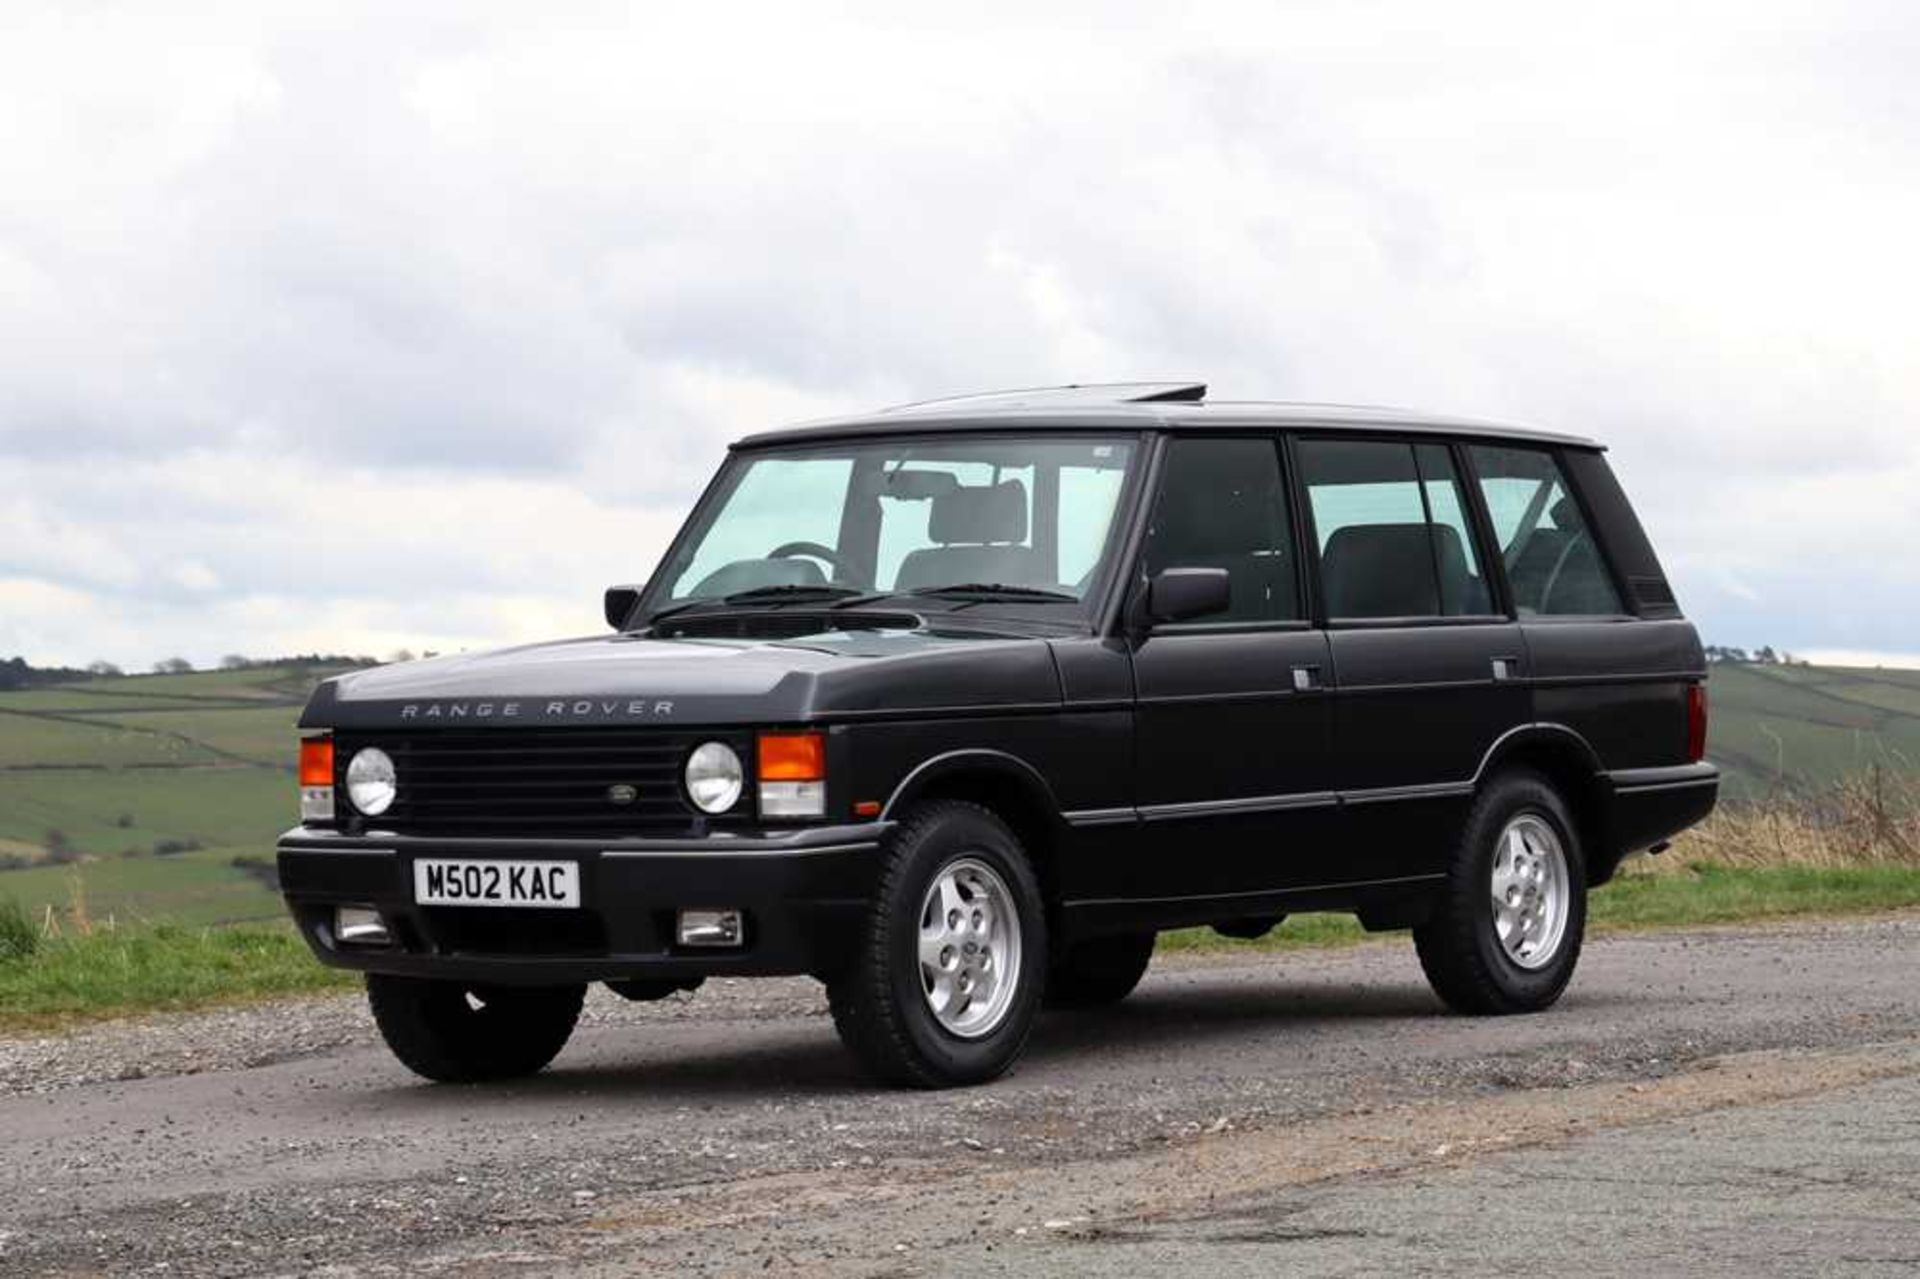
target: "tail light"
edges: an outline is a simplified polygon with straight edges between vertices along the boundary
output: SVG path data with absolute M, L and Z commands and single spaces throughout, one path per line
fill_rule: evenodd
M 1690 762 L 1699 762 L 1705 757 L 1709 714 L 1707 689 L 1704 684 L 1694 683 L 1687 687 L 1687 757 Z
M 762 817 L 788 818 L 819 817 L 826 813 L 826 792 L 824 736 L 819 733 L 762 733 L 757 740 L 757 770 L 759 809 Z
M 303 822 L 326 822 L 334 819 L 333 783 L 334 779 L 334 753 L 331 735 L 324 734 L 301 738 L 299 756 L 300 817 Z

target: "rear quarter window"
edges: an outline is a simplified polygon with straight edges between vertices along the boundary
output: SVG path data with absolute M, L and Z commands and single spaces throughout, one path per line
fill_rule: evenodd
M 1546 450 L 1474 444 L 1469 450 L 1517 611 L 1522 616 L 1581 615 L 1614 615 L 1625 611 L 1590 524 L 1554 455 Z

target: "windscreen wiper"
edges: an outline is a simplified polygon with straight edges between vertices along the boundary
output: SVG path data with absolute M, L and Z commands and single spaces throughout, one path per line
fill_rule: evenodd
M 804 584 L 781 584 L 754 588 L 718 597 L 699 597 L 679 602 L 660 609 L 647 618 L 645 625 L 650 628 L 666 618 L 695 609 L 708 608 L 721 608 L 740 604 L 793 602 L 798 603 L 822 603 L 838 601 L 863 594 L 854 588 Z
M 1029 586 L 999 583 L 970 582 L 915 588 L 905 593 L 912 596 L 970 599 L 1008 599 L 1026 601 L 1080 603 L 1079 597 L 1068 593 Z
M 855 588 L 807 584 L 778 584 L 753 588 L 725 595 L 717 602 L 728 605 L 767 602 L 823 602 L 836 601 L 863 593 Z

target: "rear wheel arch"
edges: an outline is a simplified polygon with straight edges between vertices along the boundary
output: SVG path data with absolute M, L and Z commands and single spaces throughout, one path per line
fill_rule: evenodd
M 1572 729 L 1552 724 L 1537 724 L 1506 735 L 1490 750 L 1476 778 L 1476 789 L 1482 790 L 1495 777 L 1518 770 L 1536 774 L 1549 783 L 1565 802 L 1587 854 L 1587 883 L 1595 887 L 1610 878 L 1619 861 L 1612 855 L 1607 822 L 1607 792 L 1600 759 L 1589 743 Z

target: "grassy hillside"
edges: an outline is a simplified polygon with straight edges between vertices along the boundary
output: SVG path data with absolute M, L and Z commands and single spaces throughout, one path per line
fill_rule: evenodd
M 313 683 L 338 669 L 288 666 L 179 675 L 128 677 L 0 693 L 0 859 L 34 859 L 42 864 L 0 871 L 0 898 L 11 898 L 41 917 L 49 904 L 67 912 L 77 907 L 95 919 L 149 919 L 199 923 L 275 917 L 280 906 L 257 877 L 233 865 L 235 857 L 271 858 L 273 838 L 291 822 L 294 809 L 295 720 Z M 54 865 L 47 854 L 74 861 Z
M 1879 765 L 1896 773 L 1920 774 L 1920 671 L 1888 669 L 1715 665 L 1709 685 L 1711 705 L 1709 755 L 1727 771 L 1727 797 L 1753 799 L 1780 787 L 1804 790 L 1826 786 Z
M 91 916 L 205 922 L 278 916 L 280 906 L 257 878 L 231 864 L 236 857 L 271 857 L 273 838 L 294 819 L 294 721 L 312 683 L 332 670 L 280 666 L 244 671 L 118 678 L 0 694 L 0 861 L 44 858 L 47 847 L 63 847 L 79 862 L 0 871 L 0 899 L 11 898 L 37 914 L 78 901 Z M 1920 671 L 1721 665 L 1713 668 L 1711 755 L 1728 770 L 1728 798 L 1757 799 L 1783 789 L 1815 790 L 1877 762 L 1898 772 L 1920 775 Z M 155 846 L 189 850 L 156 857 Z

